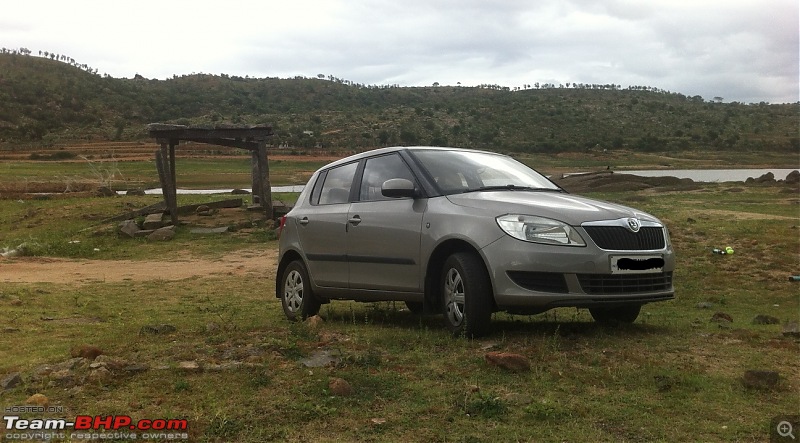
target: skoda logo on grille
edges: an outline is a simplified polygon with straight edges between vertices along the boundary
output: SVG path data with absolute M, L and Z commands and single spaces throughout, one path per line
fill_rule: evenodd
M 629 228 L 632 232 L 636 233 L 640 230 L 641 224 L 639 220 L 635 218 L 629 218 L 628 217 L 627 222 Z

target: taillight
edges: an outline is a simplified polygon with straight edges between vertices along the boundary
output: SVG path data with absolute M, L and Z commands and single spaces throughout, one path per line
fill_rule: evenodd
M 279 239 L 286 222 L 286 215 L 284 215 L 280 217 L 280 219 L 279 226 L 277 230 L 277 238 Z

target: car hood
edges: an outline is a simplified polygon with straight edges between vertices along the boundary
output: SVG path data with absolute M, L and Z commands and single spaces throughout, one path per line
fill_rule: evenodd
M 480 191 L 449 195 L 447 197 L 453 204 L 487 211 L 496 216 L 513 213 L 518 214 L 541 216 L 561 221 L 573 226 L 577 226 L 584 222 L 606 220 L 614 220 L 622 218 L 634 217 L 644 220 L 658 222 L 658 219 L 647 213 L 624 206 L 569 194 L 554 192 L 518 191 Z

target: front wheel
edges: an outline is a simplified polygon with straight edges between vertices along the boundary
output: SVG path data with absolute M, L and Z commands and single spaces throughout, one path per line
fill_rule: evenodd
M 447 326 L 455 336 L 479 337 L 488 333 L 492 314 L 493 302 L 491 284 L 482 260 L 475 254 L 464 252 L 459 252 L 448 257 L 443 266 L 440 288 L 443 296 L 443 312 Z
M 623 306 L 612 308 L 590 308 L 589 311 L 594 320 L 599 323 L 632 323 L 637 319 L 641 309 L 641 305 L 631 305 L 629 306 Z
M 307 269 L 302 261 L 296 260 L 285 267 L 281 279 L 282 282 L 281 299 L 283 310 L 288 319 L 294 321 L 316 315 L 319 311 L 321 304 L 314 295 L 311 289 Z

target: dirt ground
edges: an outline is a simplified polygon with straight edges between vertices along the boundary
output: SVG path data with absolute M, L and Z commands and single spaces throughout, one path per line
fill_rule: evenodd
M 172 261 L 112 260 L 79 260 L 55 258 L 21 257 L 10 259 L 0 257 L 0 282 L 9 283 L 36 283 L 81 284 L 96 282 L 111 282 L 157 280 L 170 281 L 218 275 L 230 275 L 243 276 L 255 274 L 262 275 L 273 275 L 276 268 L 277 250 L 247 250 L 228 254 L 213 260 L 193 258 L 187 255 Z

